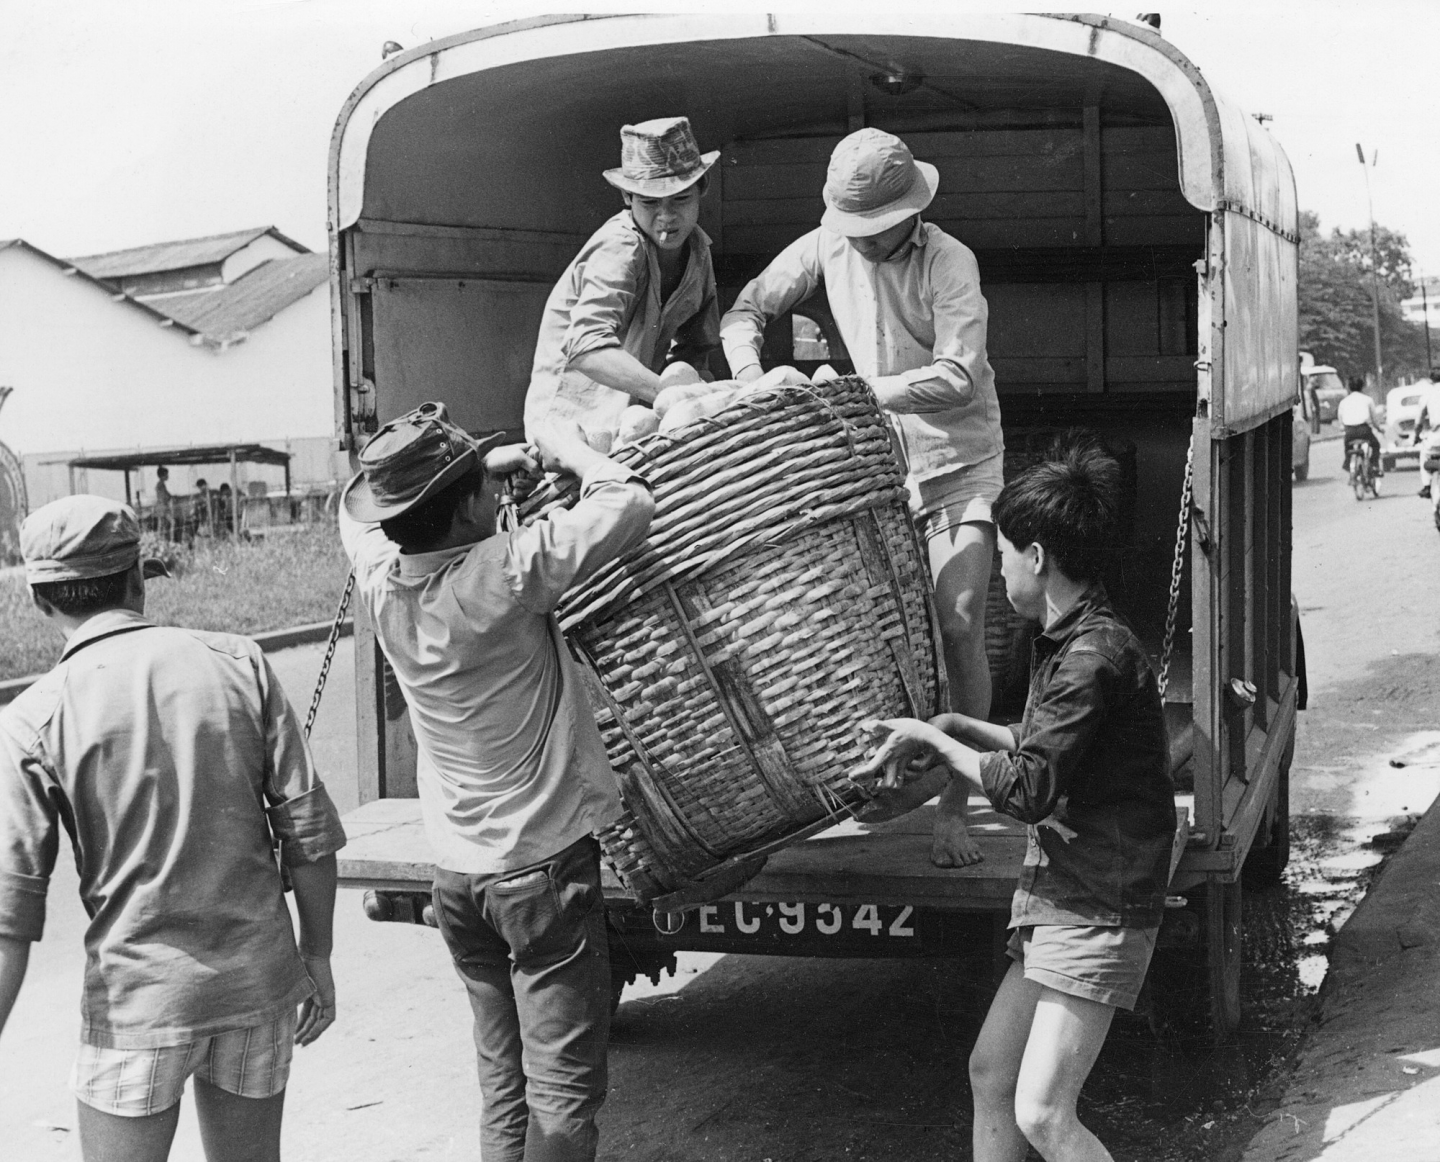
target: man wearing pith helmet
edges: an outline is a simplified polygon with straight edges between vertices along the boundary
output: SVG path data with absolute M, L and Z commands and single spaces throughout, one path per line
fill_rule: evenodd
M 536 447 L 473 439 L 448 419 L 444 405 L 430 402 L 385 424 L 359 453 L 359 473 L 344 491 L 339 532 L 355 569 L 356 591 L 404 696 L 417 743 L 417 788 L 425 830 L 435 861 L 434 915 L 471 1002 L 482 1101 L 480 1140 L 484 1162 L 591 1162 L 597 1149 L 596 1116 L 606 1094 L 611 975 L 596 833 L 617 820 L 621 804 L 606 750 L 553 613 L 565 592 L 645 536 L 654 510 L 646 481 L 590 448 L 576 424 L 541 426 Z M 572 508 L 511 531 L 496 527 L 497 480 L 505 474 L 537 468 L 537 462 L 580 478 L 580 498 Z
M 626 406 L 651 403 L 663 387 L 702 380 L 710 353 L 719 348 L 719 316 L 709 238 L 698 224 L 701 204 L 719 151 L 701 152 L 687 117 L 664 117 L 621 127 L 621 166 L 603 171 L 604 180 L 621 192 L 626 207 L 603 224 L 583 246 L 550 293 L 542 319 L 525 407 L 525 428 L 532 440 L 541 424 L 561 419 L 578 422 L 590 432 L 615 431 Z
M 940 177 L 934 166 L 915 159 L 901 138 L 867 127 L 845 137 L 832 152 L 823 193 L 825 209 L 820 226 L 789 245 L 741 292 L 721 323 L 722 343 L 732 374 L 744 382 L 758 377 L 764 328 L 823 287 L 854 368 L 869 381 L 899 438 L 907 464 L 912 507 L 928 550 L 954 711 L 983 720 L 989 714 L 991 690 L 984 644 L 985 604 L 996 538 L 989 508 L 1002 487 L 1003 444 L 999 406 L 986 350 L 987 309 L 973 252 L 921 216 L 936 195 Z M 964 828 L 964 789 L 957 781 L 941 795 L 932 858 L 943 867 L 976 862 L 981 854 Z
M 199 1122 L 210 1161 L 279 1162 L 282 1111 L 294 1044 L 309 1044 L 335 1020 L 336 995 L 330 964 L 337 850 L 346 842 L 337 812 L 315 771 L 297 718 L 257 644 L 245 637 L 158 625 L 145 617 L 146 578 L 169 575 L 162 563 L 142 558 L 137 518 L 128 507 L 96 496 L 71 496 L 44 506 L 26 519 L 20 533 L 27 579 L 36 607 L 67 640 L 59 663 L 0 713 L 0 1028 L 4 1027 L 27 967 L 29 944 L 42 936 L 48 885 L 64 831 L 73 845 L 88 923 L 80 1048 L 72 1074 L 83 1158 L 159 1160 L 168 1155 L 186 1082 L 192 1075 Z M 281 861 L 290 870 L 299 925 L 298 944 L 271 843 L 278 839 Z

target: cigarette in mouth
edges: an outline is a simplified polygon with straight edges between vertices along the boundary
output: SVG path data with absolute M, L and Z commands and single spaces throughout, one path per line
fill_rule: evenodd
M 662 230 L 659 234 L 659 241 L 663 243 L 668 240 L 670 231 L 666 230 Z

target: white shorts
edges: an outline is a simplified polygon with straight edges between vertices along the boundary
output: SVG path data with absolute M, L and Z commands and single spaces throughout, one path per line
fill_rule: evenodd
M 964 523 L 992 523 L 991 506 L 1003 487 L 1003 452 L 994 456 L 934 480 L 924 481 L 912 487 L 912 509 L 918 513 L 917 526 L 922 540 L 927 543 L 933 538 L 949 533 Z
M 276 1096 L 286 1088 L 292 1058 L 297 1019 L 295 1006 L 290 1006 L 282 1016 L 258 1026 L 228 1031 L 183 1044 L 152 1049 L 116 1049 L 82 1044 L 71 1077 L 71 1087 L 77 1098 L 92 1108 L 120 1117 L 143 1117 L 166 1111 L 181 1100 L 187 1078 L 193 1075 L 220 1089 L 245 1098 L 261 1099 Z

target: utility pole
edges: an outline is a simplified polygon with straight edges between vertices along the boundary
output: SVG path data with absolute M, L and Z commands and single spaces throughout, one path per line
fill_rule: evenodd
M 1428 316 L 1428 298 L 1423 270 L 1421 267 L 1419 280 L 1422 300 L 1422 316 L 1425 333 L 1426 357 L 1426 371 L 1435 366 L 1431 352 L 1430 326 Z
M 1371 162 L 1367 164 L 1362 147 L 1357 142 L 1356 149 L 1365 179 L 1370 228 L 1370 246 L 1372 263 L 1371 278 L 1372 318 L 1377 390 L 1380 400 L 1384 400 L 1383 369 L 1381 346 L 1378 283 L 1378 259 L 1372 197 L 1368 172 L 1378 158 L 1378 150 L 1373 154 Z

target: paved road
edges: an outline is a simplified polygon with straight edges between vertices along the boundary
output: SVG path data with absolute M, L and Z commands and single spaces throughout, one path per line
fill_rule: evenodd
M 982 990 L 948 962 L 815 961 L 691 956 L 658 990 L 643 982 L 627 991 L 612 1050 L 612 1094 L 603 1116 L 602 1159 L 648 1162 L 875 1159 L 910 1162 L 969 1157 L 969 1103 L 963 1067 L 985 1001 Z M 1384 499 L 1359 506 L 1340 489 L 1337 445 L 1315 447 L 1311 481 L 1296 487 L 1295 589 L 1304 611 L 1314 707 L 1302 717 L 1295 772 L 1295 811 L 1376 816 L 1422 808 L 1435 793 L 1437 708 L 1439 635 L 1431 582 L 1440 566 L 1440 541 L 1414 491 L 1415 473 L 1393 473 Z M 344 893 L 339 908 L 336 965 L 342 1017 L 320 1042 L 299 1054 L 289 1093 L 284 1149 L 289 1162 L 371 1162 L 474 1158 L 475 1091 L 467 1006 L 434 931 L 365 922 L 355 893 Z M 74 871 L 63 865 L 53 885 L 51 923 L 0 1049 L 0 1139 L 18 1159 L 75 1159 L 73 1109 L 63 1086 L 76 1039 L 83 917 L 74 900 Z M 1142 1118 L 1116 1157 L 1159 1157 L 1165 1107 L 1194 1084 L 1192 1070 L 1122 1035 L 1107 1049 L 1087 1100 L 1110 1124 L 1122 1127 L 1136 1102 L 1163 1113 Z M 352 752 L 353 675 L 347 642 L 316 728 L 316 754 L 342 804 L 354 802 L 343 775 Z M 318 646 L 277 654 L 275 665 L 297 705 L 307 706 L 319 660 Z M 188 1101 L 173 1157 L 181 1162 L 202 1157 Z M 1409 755 L 1404 770 L 1387 765 L 1396 755 Z

